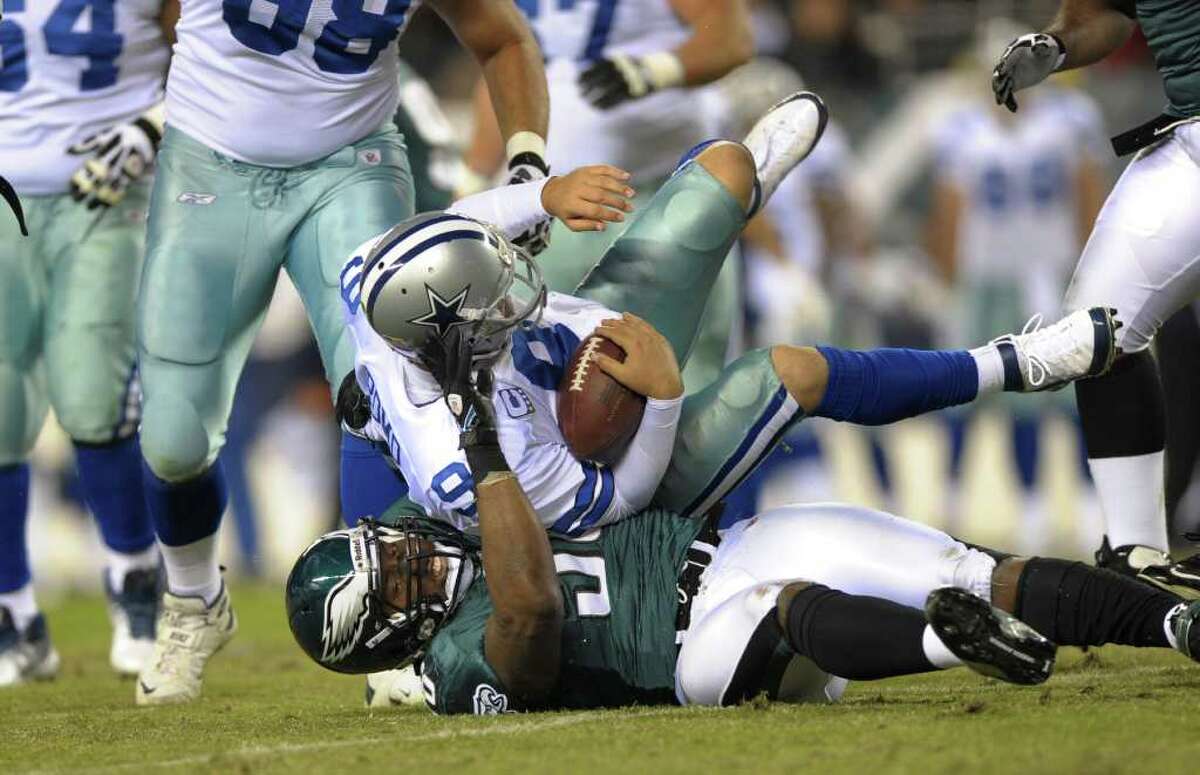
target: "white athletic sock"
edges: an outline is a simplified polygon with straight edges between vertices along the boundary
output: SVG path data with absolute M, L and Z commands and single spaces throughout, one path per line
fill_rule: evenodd
M 969 350 L 969 352 L 975 361 L 978 373 L 978 395 L 983 395 L 1004 390 L 1005 376 L 1004 364 L 999 351 L 995 345 L 989 344 Z
M 992 579 L 996 564 L 995 558 L 977 549 L 967 549 L 966 553 L 954 561 L 954 565 L 949 580 L 949 585 L 963 589 L 991 604 Z
M 1169 551 L 1164 502 L 1163 450 L 1138 456 L 1089 459 L 1089 464 L 1105 520 L 1105 526 L 1110 545 L 1115 548 L 1128 545 L 1146 546 L 1164 552 Z
M 922 638 L 922 646 L 925 656 L 933 666 L 939 669 L 945 669 L 962 666 L 963 662 L 947 648 L 933 630 L 930 625 L 926 625 Z
M 174 547 L 160 544 L 164 565 L 166 570 L 168 591 L 178 596 L 202 597 L 207 605 L 211 605 L 220 593 L 221 579 L 217 558 L 217 538 L 215 534 L 192 543 Z
M 21 631 L 25 630 L 38 613 L 38 610 L 32 584 L 31 582 L 12 592 L 0 593 L 0 607 L 6 608 L 10 611 L 17 629 Z
M 106 570 L 109 585 L 113 591 L 119 594 L 122 590 L 125 577 L 130 571 L 154 568 L 159 564 L 159 550 L 156 542 L 149 547 L 139 552 L 131 553 L 123 553 L 105 546 Z

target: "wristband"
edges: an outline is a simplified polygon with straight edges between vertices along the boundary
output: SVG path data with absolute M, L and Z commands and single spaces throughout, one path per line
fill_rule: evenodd
M 641 65 L 654 90 L 669 88 L 683 85 L 685 81 L 685 73 L 683 64 L 675 54 L 667 51 L 650 54 L 640 58 Z
M 1055 41 L 1059 49 L 1059 55 L 1054 66 L 1054 71 L 1058 71 L 1066 59 L 1066 55 L 1067 51 L 1065 45 L 1060 37 L 1051 33 L 1045 33 Z
M 514 133 L 506 142 L 506 159 L 510 164 L 515 157 L 523 153 L 531 153 L 544 160 L 546 153 L 546 142 L 541 136 L 534 132 L 525 130 Z

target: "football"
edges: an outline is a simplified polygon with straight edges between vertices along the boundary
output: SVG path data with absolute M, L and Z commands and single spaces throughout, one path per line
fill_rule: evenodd
M 628 442 L 639 426 L 645 405 L 645 398 L 626 388 L 595 365 L 595 354 L 602 353 L 621 361 L 626 357 L 624 351 L 613 341 L 593 333 L 583 341 L 570 360 L 558 389 L 557 405 L 559 426 L 566 442 L 576 458 L 611 464 L 620 456 Z

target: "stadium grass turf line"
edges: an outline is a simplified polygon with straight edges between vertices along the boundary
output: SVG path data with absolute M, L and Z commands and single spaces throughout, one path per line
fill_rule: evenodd
M 311 773 L 373 770 L 427 772 L 434 766 L 472 771 L 529 772 L 716 772 L 1111 773 L 1195 773 L 1200 759 L 1200 667 L 1173 653 L 1111 648 L 1089 654 L 1064 649 L 1058 674 L 1045 686 L 1023 689 L 989 681 L 962 670 L 928 676 L 853 685 L 840 705 L 796 707 L 755 703 L 736 709 L 664 708 L 440 719 L 419 708 L 368 712 L 362 707 L 363 679 L 336 675 L 312 666 L 293 643 L 284 621 L 280 587 L 233 583 L 231 590 L 240 619 L 240 633 L 211 663 L 203 700 L 191 706 L 139 710 L 133 706 L 134 682 L 115 678 L 107 667 L 108 623 L 100 598 L 71 597 L 46 613 L 64 667 L 58 681 L 0 690 L 0 772 L 261 772 Z

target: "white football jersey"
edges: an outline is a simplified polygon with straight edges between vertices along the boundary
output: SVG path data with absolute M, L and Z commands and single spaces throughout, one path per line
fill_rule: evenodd
M 601 305 L 551 292 L 540 323 L 515 330 L 509 347 L 493 366 L 494 386 L 493 398 L 501 447 L 544 526 L 561 534 L 578 535 L 631 514 L 648 504 L 627 504 L 616 492 L 612 468 L 576 459 L 566 445 L 557 422 L 557 389 L 566 365 L 581 342 L 602 320 L 618 316 Z M 470 533 L 478 527 L 472 478 L 459 443 L 459 427 L 444 402 L 439 386 L 429 373 L 390 348 L 370 326 L 358 305 L 352 305 L 347 319 L 357 347 L 356 370 L 359 383 L 369 398 L 372 418 L 366 435 L 387 445 L 410 488 L 409 497 L 428 513 Z M 357 296 L 352 268 L 342 280 L 350 299 Z
M 182 15 L 177 28 L 177 43 L 167 87 L 167 122 L 215 150 L 236 159 L 265 166 L 293 167 L 320 159 L 371 134 L 392 118 L 397 105 L 399 63 L 396 42 L 419 2 L 415 0 L 182 0 Z
M 68 147 L 114 124 L 130 122 L 160 101 L 170 53 L 159 24 L 162 0 L 3 0 L 3 18 L 0 22 L 0 171 L 22 195 L 53 195 L 68 192 L 70 176 L 84 163 L 84 157 L 68 155 Z
M 1098 111 L 1091 99 L 1080 93 L 1050 89 L 1027 98 L 1016 115 L 1000 111 L 991 104 L 972 105 L 946 120 L 935 143 L 937 174 L 960 191 L 966 200 L 958 235 L 958 272 L 966 282 L 1012 281 L 1050 285 L 1051 312 L 1079 252 L 1078 205 L 1075 182 L 1081 158 L 1100 158 L 1105 138 Z M 1048 303 L 1030 300 L 1036 309 Z
M 642 55 L 676 48 L 690 36 L 690 30 L 675 14 L 666 0 L 517 0 L 528 19 L 547 60 L 546 71 L 550 101 L 550 122 L 547 142 L 548 160 L 552 169 L 564 171 L 588 164 L 611 163 L 632 173 L 635 181 L 653 182 L 668 176 L 683 151 L 714 134 L 710 121 L 698 107 L 693 89 L 670 89 L 605 110 L 595 108 L 583 98 L 578 83 L 579 74 L 594 61 L 608 54 Z

